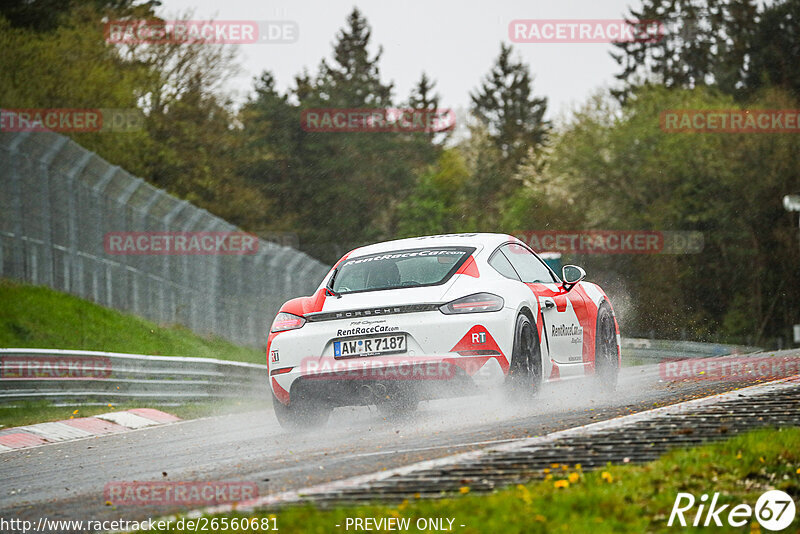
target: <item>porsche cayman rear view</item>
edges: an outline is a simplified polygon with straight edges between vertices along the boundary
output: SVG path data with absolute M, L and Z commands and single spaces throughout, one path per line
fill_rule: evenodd
M 604 389 L 614 389 L 620 362 L 618 326 L 610 302 L 601 287 L 583 280 L 585 273 L 578 266 L 564 266 L 560 277 L 532 250 L 512 236 L 500 234 L 456 234 L 403 239 L 356 248 L 338 261 L 312 296 L 293 299 L 283 304 L 273 323 L 267 342 L 267 367 L 276 415 L 282 426 L 296 428 L 323 424 L 334 407 L 371 404 L 390 415 L 413 412 L 420 400 L 477 393 L 484 389 L 505 388 L 512 399 L 523 400 L 536 394 L 542 382 L 594 375 Z

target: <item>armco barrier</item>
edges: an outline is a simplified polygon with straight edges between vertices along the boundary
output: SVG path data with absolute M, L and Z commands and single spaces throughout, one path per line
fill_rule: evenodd
M 268 392 L 266 370 L 263 365 L 204 358 L 151 356 L 103 352 L 43 349 L 12 349 L 0 349 L 0 404 L 30 400 L 44 400 L 73 403 L 143 401 L 156 404 L 189 402 L 206 400 L 267 398 Z M 108 372 L 81 372 L 67 367 L 82 358 L 88 360 L 106 359 Z M 46 369 L 42 362 L 51 364 Z
M 732 354 L 743 354 L 757 352 L 763 349 L 755 347 L 725 344 L 684 341 L 660 340 L 641 338 L 621 338 L 621 350 L 623 361 L 629 363 L 634 362 L 649 363 L 672 359 L 699 358 L 721 356 Z
M 30 400 L 45 400 L 78 404 L 86 402 L 119 402 L 140 400 L 155 404 L 190 402 L 203 400 L 268 398 L 269 392 L 265 365 L 202 358 L 153 356 L 87 351 L 44 349 L 8 349 L 0 349 L 0 404 Z M 699 358 L 759 351 L 755 347 L 679 341 L 622 338 L 623 363 L 654 363 L 665 359 Z M 93 364 L 87 372 L 68 368 L 81 359 Z

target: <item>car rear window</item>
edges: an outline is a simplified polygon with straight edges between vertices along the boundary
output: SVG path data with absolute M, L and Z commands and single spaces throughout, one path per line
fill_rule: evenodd
M 446 282 L 476 249 L 471 247 L 436 247 L 394 251 L 351 258 L 344 261 L 333 275 L 332 290 L 342 294 L 357 292 L 438 285 Z

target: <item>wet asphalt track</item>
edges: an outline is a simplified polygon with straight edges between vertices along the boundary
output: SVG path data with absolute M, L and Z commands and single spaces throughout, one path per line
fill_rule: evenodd
M 0 454 L 0 518 L 36 519 L 42 516 L 54 519 L 142 519 L 180 510 L 149 507 L 110 507 L 103 500 L 103 487 L 107 482 L 154 480 L 252 481 L 258 483 L 260 495 L 267 495 L 484 447 L 494 443 L 544 434 L 741 387 L 754 382 L 661 381 L 657 365 L 622 369 L 617 393 L 609 398 L 593 392 L 590 382 L 576 381 L 548 385 L 533 406 L 509 410 L 500 396 L 474 397 L 424 403 L 412 419 L 388 422 L 373 408 L 337 408 L 324 430 L 305 434 L 289 434 L 280 429 L 268 405 L 259 411 L 208 418 L 136 431 Z

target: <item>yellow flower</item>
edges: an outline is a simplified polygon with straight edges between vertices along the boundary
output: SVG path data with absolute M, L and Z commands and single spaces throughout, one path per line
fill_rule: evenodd
M 741 459 L 742 457 L 742 456 L 741 452 L 738 452 L 736 456 L 736 459 Z
M 397 506 L 398 510 L 403 510 L 407 507 L 409 503 L 407 499 L 405 499 Z
M 572 473 L 570 473 L 568 477 L 569 482 L 573 484 L 579 481 L 579 474 L 574 472 Z
M 545 522 L 546 520 L 547 519 L 543 516 L 539 514 L 536 514 L 534 517 L 535 521 L 540 522 Z
M 77 409 L 72 412 L 73 414 L 74 415 L 79 413 L 79 409 Z
M 582 465 L 579 463 L 578 462 L 575 466 L 576 471 L 577 470 L 581 470 L 582 469 Z
M 421 494 L 418 492 L 414 494 L 414 498 L 416 499 L 420 499 L 421 498 Z
M 569 482 L 566 480 L 559 480 L 554 483 L 554 487 L 557 489 L 566 488 L 569 486 Z
M 459 488 L 459 492 L 462 494 L 466 494 L 470 492 L 470 488 L 467 486 L 463 486 Z
M 765 460 L 763 456 L 758 458 L 761 463 L 765 463 Z
M 566 471 L 567 469 L 568 471 L 568 466 L 566 464 L 562 464 L 561 466 L 562 470 Z
M 552 463 L 550 467 L 554 469 L 558 468 L 559 466 L 559 464 L 557 463 Z
M 613 476 L 609 473 L 605 471 L 601 473 L 601 478 L 607 482 L 610 483 L 614 482 L 613 481 Z
M 800 474 L 800 469 L 799 467 L 796 471 L 797 474 Z
M 520 483 L 517 487 L 521 500 L 527 504 L 532 504 L 532 497 L 527 487 L 521 484 Z
M 546 474 L 550 472 L 550 469 L 549 468 L 545 468 L 544 467 L 543 472 Z
M 552 474 L 548 474 L 545 476 L 545 480 L 547 481 L 552 479 L 553 477 L 553 475 Z

